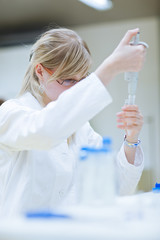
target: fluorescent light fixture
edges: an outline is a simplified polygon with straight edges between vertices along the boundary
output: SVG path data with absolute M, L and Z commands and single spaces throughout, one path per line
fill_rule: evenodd
M 104 10 L 108 10 L 112 8 L 113 4 L 111 0 L 78 0 L 81 2 L 97 10 L 104 11 Z

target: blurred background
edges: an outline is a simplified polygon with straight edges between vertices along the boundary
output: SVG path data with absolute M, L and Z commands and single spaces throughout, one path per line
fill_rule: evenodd
M 84 4 L 77 0 L 0 0 L 0 99 L 5 100 L 15 97 L 19 90 L 26 70 L 29 62 L 29 55 L 31 47 L 41 33 L 51 28 L 58 27 L 67 27 L 76 31 L 87 43 L 92 53 L 93 63 L 91 71 L 94 71 L 99 64 L 113 51 L 127 30 L 140 27 L 140 39 L 148 43 L 149 47 L 146 61 L 142 70 L 139 74 L 136 102 L 144 116 L 144 126 L 140 138 L 141 138 L 145 156 L 145 168 L 142 177 L 138 186 L 137 191 L 149 191 L 154 185 L 156 181 L 160 183 L 160 45 L 160 0 L 112 0 L 113 5 L 111 9 L 107 10 L 97 10 Z M 113 98 L 113 102 L 90 122 L 93 128 L 103 136 L 112 136 L 115 151 L 118 151 L 123 141 L 124 132 L 116 128 L 116 113 L 121 110 L 127 95 L 127 83 L 124 79 L 124 74 L 121 74 L 107 87 Z

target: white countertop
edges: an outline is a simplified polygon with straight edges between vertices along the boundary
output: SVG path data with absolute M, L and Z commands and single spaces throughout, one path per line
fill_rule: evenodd
M 68 219 L 55 218 L 47 219 L 29 219 L 23 216 L 7 219 L 0 219 L 0 240 L 52 240 L 50 239 L 59 240 L 80 240 L 84 239 L 88 240 L 92 239 L 93 240 L 113 239 L 124 240 L 160 240 L 160 193 L 154 193 L 150 192 L 148 193 L 143 193 L 130 196 L 120 197 L 117 198 L 115 203 L 109 206 L 93 208 L 76 206 L 68 209 L 61 209 L 59 212 L 67 214 L 72 217 Z

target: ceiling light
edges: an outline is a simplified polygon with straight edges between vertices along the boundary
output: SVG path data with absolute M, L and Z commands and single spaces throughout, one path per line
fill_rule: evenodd
M 111 0 L 78 0 L 81 2 L 97 10 L 104 11 L 104 10 L 108 10 L 112 8 L 113 4 Z

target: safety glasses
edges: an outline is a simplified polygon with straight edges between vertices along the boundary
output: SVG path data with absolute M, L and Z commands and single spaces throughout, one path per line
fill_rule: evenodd
M 61 80 L 63 79 L 57 79 L 59 80 L 55 80 L 61 85 L 66 86 L 72 86 L 81 81 L 82 80 L 84 79 L 79 80 L 79 81 L 71 79 Z M 53 71 L 47 68 L 42 65 L 45 70 L 51 75 L 54 73 Z

